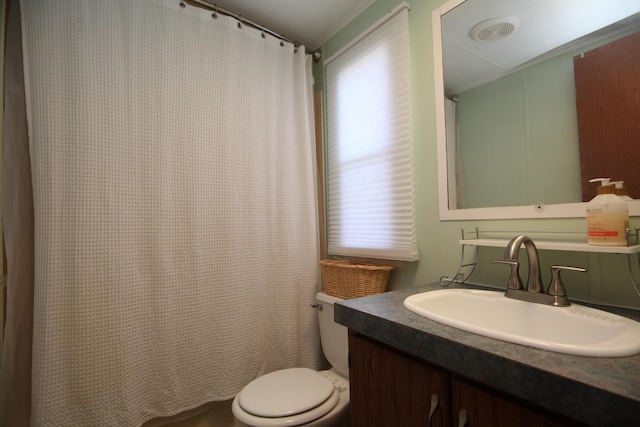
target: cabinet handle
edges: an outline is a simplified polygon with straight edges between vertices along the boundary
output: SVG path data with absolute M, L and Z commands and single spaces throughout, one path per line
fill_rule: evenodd
M 459 412 L 459 420 L 458 427 L 462 427 L 466 426 L 467 422 L 467 413 L 465 409 L 461 409 Z
M 431 427 L 432 416 L 438 406 L 439 402 L 438 396 L 434 393 L 431 397 L 431 401 L 428 419 L 428 427 Z

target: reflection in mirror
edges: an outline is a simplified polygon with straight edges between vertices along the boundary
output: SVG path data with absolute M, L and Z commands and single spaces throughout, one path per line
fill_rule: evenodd
M 634 41 L 626 42 L 625 49 L 634 48 L 635 52 L 615 56 L 625 58 L 640 58 L 640 2 L 624 0 L 537 0 L 453 0 L 434 12 L 434 46 L 436 69 L 436 87 L 442 96 L 438 111 L 440 210 L 442 219 L 557 217 L 585 216 L 583 202 L 595 196 L 595 185 L 583 186 L 595 174 L 626 181 L 634 198 L 640 198 L 640 134 L 637 129 L 640 113 L 640 103 L 633 89 L 586 102 L 603 108 L 602 102 L 613 101 L 616 117 L 626 114 L 636 131 L 629 135 L 615 129 L 605 136 L 600 125 L 585 134 L 585 123 L 593 123 L 593 118 L 586 121 L 576 102 L 576 76 L 573 62 L 592 54 L 599 46 L 609 46 L 612 41 L 636 34 Z M 614 134 L 621 134 L 630 147 L 619 153 L 633 165 L 623 176 L 619 161 L 607 166 L 602 160 L 609 154 L 601 153 L 595 157 L 595 168 L 587 169 L 584 164 L 589 156 L 584 155 L 606 147 L 612 147 Z M 637 63 L 631 66 L 630 82 L 636 89 L 639 80 Z M 597 139 L 601 148 L 585 147 L 587 136 Z M 640 201 L 629 204 L 631 215 L 640 215 Z M 588 87 L 596 87 L 600 82 L 589 82 Z M 621 101 L 627 93 L 632 101 Z

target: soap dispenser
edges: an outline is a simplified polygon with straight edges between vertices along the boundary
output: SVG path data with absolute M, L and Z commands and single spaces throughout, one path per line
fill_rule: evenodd
M 615 194 L 609 178 L 595 178 L 588 182 L 600 182 L 597 191 L 597 196 L 588 203 L 586 216 L 587 220 L 587 233 L 588 243 L 593 245 L 608 246 L 626 246 L 626 231 L 629 226 L 628 206 L 627 202 Z
M 614 193 L 622 199 L 626 201 L 630 201 L 634 200 L 629 196 L 626 189 L 624 186 L 624 181 L 615 181 L 610 183 L 615 186 L 614 187 Z

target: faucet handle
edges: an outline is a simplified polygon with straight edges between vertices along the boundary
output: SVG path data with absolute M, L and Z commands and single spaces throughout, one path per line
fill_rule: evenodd
M 492 263 L 499 264 L 505 264 L 511 266 L 511 273 L 507 283 L 507 289 L 520 290 L 524 289 L 522 281 L 519 274 L 519 262 L 517 261 L 504 259 L 502 260 L 493 260 Z
M 554 306 L 569 306 L 570 304 L 567 297 L 565 288 L 563 283 L 561 279 L 560 273 L 565 270 L 579 272 L 585 272 L 588 270 L 580 267 L 560 266 L 551 266 L 551 273 L 552 277 L 548 289 L 547 294 L 554 297 Z

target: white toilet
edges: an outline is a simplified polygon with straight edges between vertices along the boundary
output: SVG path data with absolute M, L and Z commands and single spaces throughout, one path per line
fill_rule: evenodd
M 342 299 L 318 292 L 317 297 L 320 336 L 324 355 L 332 366 L 330 370 L 316 372 L 307 368 L 293 368 L 273 372 L 256 379 L 243 388 L 233 401 L 232 409 L 237 427 L 272 427 L 283 426 L 330 427 L 347 426 L 349 418 L 348 345 L 347 328 L 334 322 L 334 303 Z

